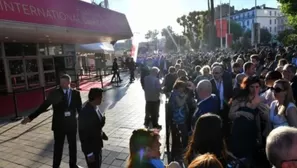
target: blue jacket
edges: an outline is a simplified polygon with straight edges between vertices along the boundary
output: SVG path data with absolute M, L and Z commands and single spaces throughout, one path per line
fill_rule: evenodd
M 211 95 L 211 96 L 205 99 L 198 102 L 196 110 L 194 114 L 193 113 L 192 122 L 192 128 L 196 128 L 195 127 L 196 122 L 201 115 L 208 113 L 219 114 L 220 106 L 219 98 L 214 94 Z

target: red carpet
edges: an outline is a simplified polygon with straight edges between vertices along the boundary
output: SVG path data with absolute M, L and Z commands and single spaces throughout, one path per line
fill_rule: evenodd
M 80 91 L 88 91 L 92 88 L 101 88 L 102 84 L 101 86 L 101 82 L 88 82 L 86 83 L 82 85 L 81 84 L 79 88 L 82 90 Z M 109 86 L 111 83 L 109 82 L 103 82 L 103 87 Z

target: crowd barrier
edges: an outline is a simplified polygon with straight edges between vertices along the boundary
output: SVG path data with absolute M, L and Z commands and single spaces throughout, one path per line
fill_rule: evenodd
M 1 106 L 0 117 L 5 117 L 14 115 L 13 121 L 19 119 L 20 113 L 23 112 L 31 110 L 39 106 L 45 99 L 50 91 L 54 89 L 56 87 L 46 87 L 48 88 L 42 87 L 38 87 L 40 88 L 29 89 L 31 90 L 18 91 L 14 91 L 11 93 L 1 93 L 0 96 L 0 101 L 3 105 Z
M 172 160 L 171 159 L 171 140 L 170 136 L 171 138 L 170 132 L 171 134 L 171 117 L 170 113 L 171 115 L 169 101 L 169 95 L 166 99 L 165 104 L 165 117 L 166 133 L 166 151 L 168 162 L 169 164 Z

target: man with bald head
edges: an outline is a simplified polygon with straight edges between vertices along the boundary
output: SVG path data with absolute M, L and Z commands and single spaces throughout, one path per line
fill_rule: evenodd
M 272 131 L 271 131 L 267 138 L 266 149 L 266 154 L 268 159 L 272 165 L 276 168 L 297 168 L 297 129 L 292 127 L 283 126 L 281 127 L 276 128 Z
M 214 94 L 212 94 L 212 85 L 210 81 L 208 80 L 201 80 L 197 85 L 196 90 L 198 97 L 200 101 L 198 102 L 197 107 L 192 119 L 192 128 L 194 127 L 196 122 L 200 116 L 204 114 L 209 113 L 219 114 L 219 101 L 218 97 Z
M 212 71 L 213 79 L 210 80 L 210 81 L 212 85 L 212 93 L 217 95 L 216 96 L 219 98 L 220 104 L 219 102 L 219 107 L 220 111 L 219 114 L 221 117 L 223 121 L 223 128 L 225 136 L 229 136 L 230 131 L 228 114 L 229 112 L 229 107 L 228 103 L 229 101 L 232 97 L 233 93 L 232 78 L 230 78 L 226 76 L 223 75 L 224 73 L 223 67 L 218 65 L 212 67 Z

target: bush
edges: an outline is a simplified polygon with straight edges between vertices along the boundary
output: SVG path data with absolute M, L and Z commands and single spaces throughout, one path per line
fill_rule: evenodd
M 287 36 L 284 38 L 284 45 L 288 46 L 293 45 L 297 45 L 297 34 L 291 34 Z

